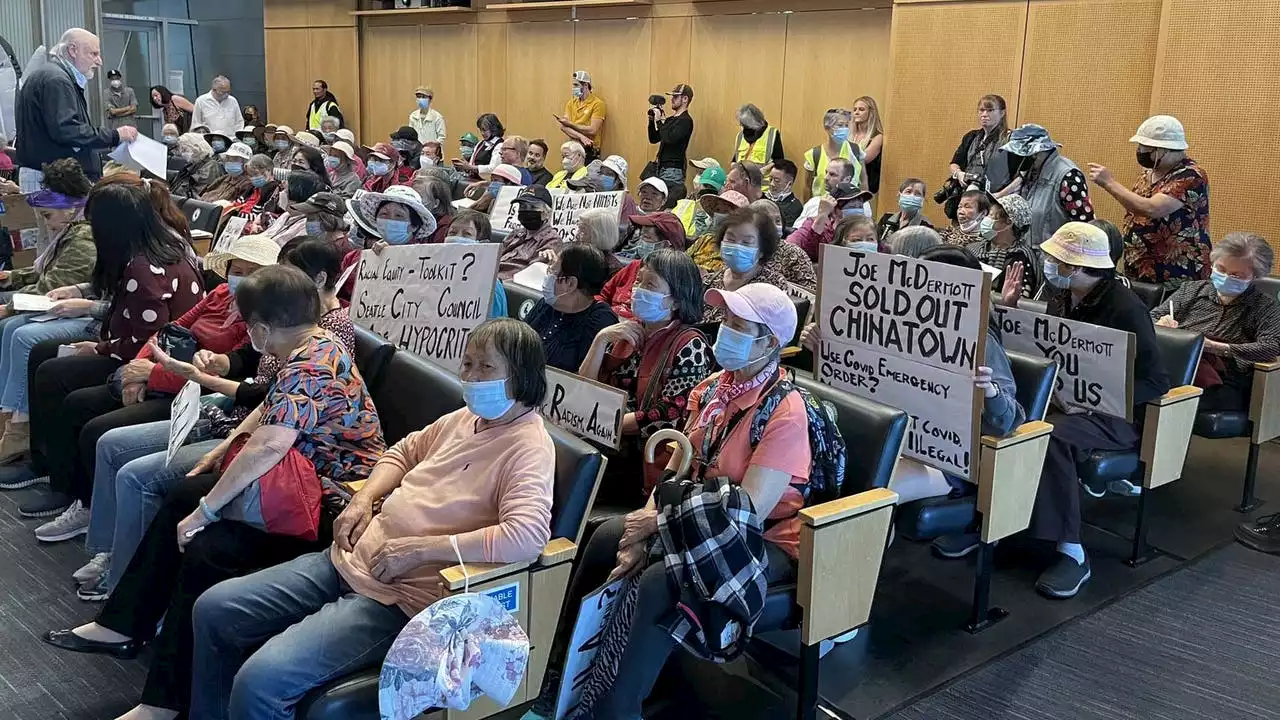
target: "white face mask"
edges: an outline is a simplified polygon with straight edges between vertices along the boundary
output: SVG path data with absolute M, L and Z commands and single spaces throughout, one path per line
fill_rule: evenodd
M 267 338 L 265 335 L 260 342 L 255 338 L 254 327 L 249 327 L 248 334 L 251 346 L 254 351 L 260 353 L 266 353 L 266 348 Z M 269 328 L 266 334 L 269 335 Z M 258 326 L 262 328 L 266 326 Z

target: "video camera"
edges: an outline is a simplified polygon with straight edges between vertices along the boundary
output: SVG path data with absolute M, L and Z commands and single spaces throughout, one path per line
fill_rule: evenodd
M 652 107 L 661 108 L 665 107 L 666 99 L 664 95 L 660 94 L 651 94 L 648 99 L 649 103 Z
M 950 220 L 955 220 L 960 196 L 970 187 L 975 186 L 980 189 L 985 189 L 986 179 L 984 174 L 965 174 L 963 182 L 949 176 L 942 186 L 933 196 L 935 203 L 944 205 L 944 213 Z

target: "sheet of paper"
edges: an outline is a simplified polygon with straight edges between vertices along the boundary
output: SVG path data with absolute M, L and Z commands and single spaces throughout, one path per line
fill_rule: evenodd
M 188 381 L 179 392 L 171 404 L 171 419 L 169 433 L 169 440 L 166 456 L 166 466 L 170 464 L 178 451 L 183 445 L 200 416 L 200 385 L 192 381 Z
M 12 296 L 12 303 L 16 311 L 21 312 L 46 312 L 51 310 L 54 305 L 54 301 L 43 295 L 21 293 L 17 293 Z
M 213 248 L 213 252 L 225 252 L 229 250 L 231 246 L 242 234 L 248 222 L 248 218 L 240 216 L 232 217 L 227 220 L 219 237 Z
M 994 280 L 1002 272 L 1000 269 L 985 263 L 980 263 L 982 270 Z
M 42 323 L 58 319 L 59 318 L 51 313 L 43 313 L 31 316 L 26 319 L 30 322 Z
M 139 134 L 136 140 L 130 143 L 122 143 L 109 154 L 110 158 L 135 170 L 144 169 L 162 179 L 166 177 L 167 163 L 167 149 L 165 145 L 144 135 Z
M 511 279 L 517 284 L 534 290 L 541 291 L 543 283 L 550 266 L 543 262 L 535 262 L 520 271 Z
M 76 351 L 74 346 L 70 345 L 59 345 L 57 352 L 57 357 L 60 358 L 74 355 Z

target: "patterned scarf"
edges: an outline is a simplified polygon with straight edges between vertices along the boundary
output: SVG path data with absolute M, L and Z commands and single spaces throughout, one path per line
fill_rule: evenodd
M 777 375 L 779 359 L 776 355 L 763 369 L 754 376 L 744 381 L 738 379 L 733 371 L 724 371 L 710 392 L 711 398 L 703 398 L 704 403 L 698 418 L 698 425 L 706 427 L 704 445 L 709 446 L 709 441 L 716 430 L 716 424 L 722 417 L 731 402 L 750 391 L 760 387 Z

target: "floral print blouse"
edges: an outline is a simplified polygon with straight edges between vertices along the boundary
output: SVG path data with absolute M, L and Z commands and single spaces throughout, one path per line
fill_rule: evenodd
M 1179 209 L 1162 218 L 1154 219 L 1129 213 L 1125 216 L 1122 229 L 1125 239 L 1125 274 L 1135 280 L 1163 285 L 1172 290 L 1185 281 L 1208 279 L 1210 275 L 1209 194 L 1207 175 L 1200 166 L 1188 157 L 1153 184 L 1144 172 L 1131 190 L 1146 199 L 1162 193 L 1176 199 L 1182 204 Z

